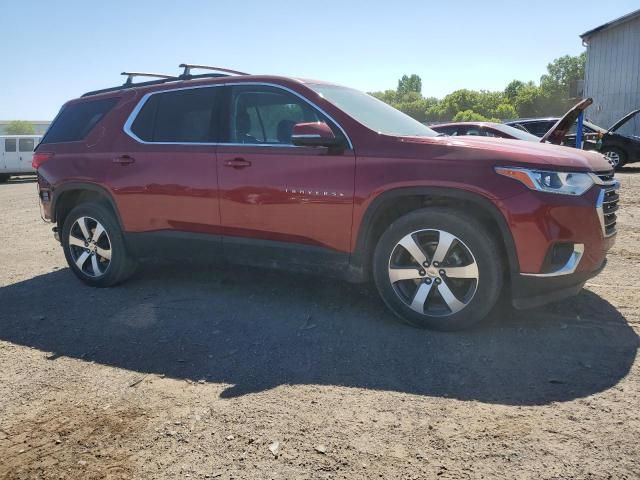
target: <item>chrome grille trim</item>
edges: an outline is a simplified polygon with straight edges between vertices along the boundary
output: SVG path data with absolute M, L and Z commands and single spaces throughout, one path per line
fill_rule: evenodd
M 613 178 L 613 173 L 605 179 L 601 179 L 603 188 L 599 192 L 596 204 L 596 209 L 604 237 L 609 237 L 615 235 L 617 231 L 616 227 L 617 219 L 616 213 L 619 209 L 619 196 L 617 191 L 620 187 L 619 182 Z M 597 174 L 598 177 L 604 176 L 604 174 Z

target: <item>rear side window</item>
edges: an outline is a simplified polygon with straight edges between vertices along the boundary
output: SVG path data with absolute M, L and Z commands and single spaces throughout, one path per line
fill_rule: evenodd
M 49 129 L 42 142 L 43 143 L 57 143 L 79 141 L 85 138 L 92 129 L 117 102 L 117 98 L 105 99 L 90 101 L 69 105 L 63 109 Z
M 131 126 L 131 131 L 140 139 L 147 142 L 197 143 L 208 143 L 215 142 L 217 133 L 217 120 L 216 110 L 219 88 L 211 87 L 171 91 L 150 95 Z
M 20 139 L 19 140 L 19 151 L 22 152 L 33 152 L 33 151 L 35 147 L 35 140 L 32 138 L 22 138 Z
M 16 139 L 5 139 L 5 152 L 16 152 L 17 148 Z
M 539 121 L 535 122 L 531 122 L 521 123 L 529 132 L 539 137 L 545 136 L 543 135 L 547 133 L 547 131 L 557 122 L 553 121 Z

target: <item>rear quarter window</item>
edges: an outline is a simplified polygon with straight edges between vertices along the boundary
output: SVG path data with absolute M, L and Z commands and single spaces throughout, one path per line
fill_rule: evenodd
M 83 102 L 70 105 L 64 107 L 44 137 L 42 143 L 58 143 L 78 141 L 83 140 L 117 102 L 118 98 L 103 99 Z

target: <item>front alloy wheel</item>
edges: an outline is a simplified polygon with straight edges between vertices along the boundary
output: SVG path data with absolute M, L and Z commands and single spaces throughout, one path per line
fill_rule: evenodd
M 450 207 L 430 207 L 411 212 L 393 222 L 381 236 L 375 248 L 373 260 L 373 273 L 377 289 L 388 308 L 401 319 L 415 326 L 440 330 L 457 330 L 465 328 L 483 319 L 495 305 L 501 293 L 504 273 L 504 254 L 496 237 L 490 234 L 486 226 L 467 213 Z
M 407 306 L 418 313 L 433 316 L 446 316 L 454 314 L 462 310 L 469 304 L 478 288 L 479 274 L 477 263 L 470 249 L 457 237 L 446 231 L 425 229 L 407 234 L 398 242 L 391 255 L 389 262 L 389 279 L 396 293 Z

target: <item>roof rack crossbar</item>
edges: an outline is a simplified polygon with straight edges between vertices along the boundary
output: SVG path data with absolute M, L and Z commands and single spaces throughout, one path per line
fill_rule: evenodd
M 123 85 L 128 86 L 133 84 L 133 78 L 138 77 L 147 77 L 165 79 L 177 79 L 177 77 L 170 75 L 154 73 L 144 72 L 122 72 L 121 75 L 126 75 L 127 79 Z
M 218 67 L 205 65 L 193 64 L 186 64 L 184 63 L 179 65 L 179 67 L 184 69 L 183 73 L 178 77 L 181 79 L 187 79 L 191 78 L 191 69 L 200 69 L 221 72 L 229 74 L 240 75 L 250 75 L 247 73 L 238 71 L 225 68 Z

